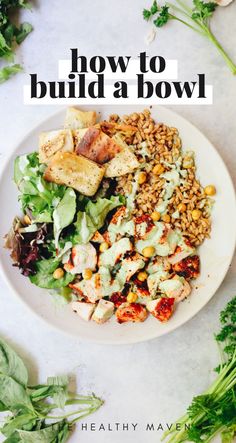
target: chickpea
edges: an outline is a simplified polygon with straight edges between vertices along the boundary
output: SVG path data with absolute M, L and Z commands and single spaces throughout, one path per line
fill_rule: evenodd
M 32 224 L 31 223 L 31 220 L 29 216 L 27 215 L 25 215 L 23 221 L 24 219 L 24 223 L 28 225 Z
M 142 271 L 138 273 L 137 277 L 139 281 L 144 282 L 147 278 L 148 276 L 146 271 Z
M 102 242 L 104 243 L 101 243 L 99 248 L 100 252 L 103 252 L 109 248 L 109 246 L 107 242 Z
M 91 279 L 93 274 L 91 269 L 88 268 L 84 270 L 82 274 L 82 275 L 84 279 L 85 280 L 89 280 Z
M 58 268 L 54 271 L 53 275 L 54 279 L 61 279 L 64 275 L 64 270 L 62 268 Z
M 193 157 L 189 156 L 186 156 L 183 161 L 183 168 L 188 169 L 192 168 L 194 165 L 194 161 Z
M 138 298 L 137 294 L 133 293 L 134 292 L 129 292 L 127 296 L 127 299 L 128 303 L 134 303 L 137 299 Z
M 202 215 L 202 214 L 201 210 L 197 209 L 196 209 L 192 211 L 191 216 L 192 214 L 192 219 L 195 221 L 199 220 L 199 219 Z
M 178 211 L 181 213 L 186 212 L 187 208 L 186 204 L 182 203 L 181 202 L 178 206 Z
M 165 213 L 162 217 L 162 221 L 166 223 L 170 223 L 171 219 L 170 215 L 166 214 Z
M 164 171 L 164 167 L 160 164 L 156 164 L 158 165 L 155 165 L 152 172 L 153 172 L 153 174 L 157 175 L 161 175 Z
M 154 211 L 151 215 L 152 220 L 155 221 L 159 221 L 161 217 L 161 215 L 158 211 Z
M 147 174 L 144 172 L 140 172 L 138 179 L 138 183 L 141 184 L 145 183 L 147 179 Z
M 204 191 L 206 195 L 210 196 L 214 196 L 216 193 L 216 189 L 214 185 L 209 185 L 205 187 Z
M 145 247 L 142 251 L 142 255 L 147 258 L 151 258 L 155 253 L 155 247 L 151 246 L 147 246 L 149 247 Z

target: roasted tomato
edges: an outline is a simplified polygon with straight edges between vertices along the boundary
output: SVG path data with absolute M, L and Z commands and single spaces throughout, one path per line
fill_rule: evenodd
M 148 303 L 147 307 L 151 314 L 157 319 L 162 322 L 167 322 L 171 316 L 173 312 L 174 306 L 175 298 L 163 297 L 161 297 L 156 300 L 152 300 L 152 301 Z
M 116 312 L 117 321 L 120 323 L 129 322 L 129 321 L 134 322 L 142 322 L 146 319 L 148 314 L 146 308 L 140 304 L 136 303 L 130 303 L 132 304 L 125 303 L 121 305 L 120 306 Z
M 126 296 L 124 295 L 120 292 L 116 292 L 112 294 L 110 298 L 110 301 L 114 303 L 115 307 L 117 308 L 122 304 L 126 302 Z
M 190 256 L 177 263 L 172 266 L 173 271 L 177 274 L 187 279 L 191 279 L 196 278 L 199 276 L 200 272 L 200 261 L 199 256 L 195 255 L 194 256 Z

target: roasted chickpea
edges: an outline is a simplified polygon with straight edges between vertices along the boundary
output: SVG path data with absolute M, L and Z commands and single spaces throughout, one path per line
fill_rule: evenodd
M 147 279 L 148 275 L 146 271 L 140 271 L 137 276 L 137 277 L 139 281 L 143 282 Z
M 142 251 L 142 255 L 147 258 L 151 258 L 155 253 L 155 247 L 151 246 L 147 246 L 149 247 L 145 247 Z
M 133 293 L 134 292 L 129 292 L 127 296 L 127 302 L 130 303 L 134 303 L 137 299 L 138 298 L 137 294 Z
M 171 219 L 170 215 L 166 214 L 165 213 L 162 217 L 162 221 L 166 223 L 170 223 Z
M 109 248 L 109 246 L 107 242 L 102 242 L 104 243 L 101 243 L 99 248 L 100 252 L 103 252 Z
M 178 211 L 181 213 L 186 212 L 187 208 L 186 204 L 182 203 L 181 202 L 178 206 Z
M 61 279 L 64 275 L 64 270 L 62 268 L 58 268 L 54 271 L 53 275 L 54 279 Z
M 140 172 L 138 179 L 138 183 L 141 184 L 145 183 L 147 179 L 147 175 L 146 173 L 142 171 L 143 172 Z
M 82 274 L 82 275 L 84 279 L 85 280 L 89 280 L 91 279 L 93 274 L 91 269 L 88 268 L 84 270 Z
M 192 211 L 191 216 L 192 214 L 192 219 L 195 221 L 199 220 L 199 219 L 202 215 L 202 214 L 201 210 L 197 209 L 196 209 Z
M 154 211 L 151 215 L 152 220 L 155 221 L 159 221 L 161 217 L 161 215 L 158 211 Z
M 214 185 L 209 185 L 205 187 L 204 191 L 206 195 L 210 196 L 214 196 L 216 193 L 216 189 Z
M 159 164 L 158 164 L 154 166 L 153 171 L 152 169 L 153 174 L 157 175 L 161 175 L 164 171 L 164 169 L 163 165 Z

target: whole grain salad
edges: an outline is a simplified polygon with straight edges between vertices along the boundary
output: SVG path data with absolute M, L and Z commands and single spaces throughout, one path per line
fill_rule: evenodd
M 154 121 L 149 110 L 125 116 L 111 115 L 107 121 L 98 121 L 98 115 L 92 111 L 84 112 L 75 108 L 68 108 L 63 129 L 40 133 L 38 151 L 15 158 L 14 180 L 18 188 L 23 215 L 14 219 L 12 228 L 6 238 L 6 247 L 10 248 L 13 262 L 33 284 L 53 292 L 69 302 L 73 311 L 85 321 L 93 320 L 99 324 L 106 322 L 114 315 L 119 323 L 145 321 L 149 314 L 160 322 L 167 322 L 177 308 L 179 302 L 190 296 L 192 288 L 190 283 L 200 275 L 200 260 L 197 249 L 211 233 L 211 211 L 216 190 L 213 184 L 206 183 L 204 189 L 198 180 L 193 150 L 183 151 L 178 129 Z

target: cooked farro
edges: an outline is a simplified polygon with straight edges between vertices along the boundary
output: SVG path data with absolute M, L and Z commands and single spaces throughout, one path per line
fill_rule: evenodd
M 122 123 L 133 126 L 136 132 L 132 135 L 124 136 L 126 143 L 133 146 L 134 151 L 142 167 L 142 170 L 146 172 L 146 180 L 140 184 L 135 199 L 135 207 L 133 211 L 134 215 L 141 215 L 145 213 L 151 214 L 162 203 L 165 190 L 166 179 L 160 175 L 153 173 L 153 168 L 157 165 L 161 164 L 164 168 L 164 172 L 169 172 L 178 161 L 186 175 L 185 179 L 181 185 L 175 187 L 173 194 L 168 201 L 168 206 L 164 212 L 170 216 L 170 223 L 175 228 L 179 228 L 188 239 L 196 246 L 200 245 L 206 237 L 210 237 L 211 227 L 210 211 L 212 204 L 212 199 L 206 196 L 203 188 L 196 176 L 196 168 L 193 156 L 189 153 L 182 151 L 182 145 L 180 136 L 177 128 L 169 127 L 165 124 L 154 121 L 149 110 L 145 109 L 142 113 L 134 113 L 121 118 L 117 115 L 110 115 L 110 122 L 115 122 Z M 128 195 L 132 190 L 132 184 L 135 179 L 135 173 L 125 175 L 117 179 L 118 185 L 115 192 Z M 197 220 L 193 220 L 191 213 L 195 209 L 199 209 L 202 213 L 201 217 Z M 183 202 L 186 206 L 186 211 L 182 212 L 178 211 L 178 205 Z

